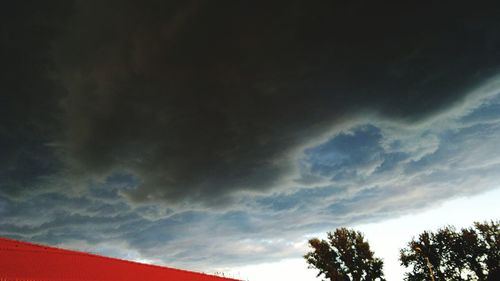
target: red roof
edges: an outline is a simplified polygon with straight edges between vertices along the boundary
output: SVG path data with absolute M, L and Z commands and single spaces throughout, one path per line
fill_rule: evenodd
M 205 274 L 170 268 L 151 265 L 95 255 L 81 252 L 67 250 L 7 239 L 0 237 L 0 281 L 74 281 L 78 280 L 95 281 L 99 280 L 114 281 L 153 281 L 157 280 L 168 281 L 235 281 L 235 279 L 224 278 Z

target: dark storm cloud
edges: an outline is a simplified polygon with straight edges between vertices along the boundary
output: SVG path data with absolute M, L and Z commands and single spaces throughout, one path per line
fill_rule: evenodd
M 58 57 L 70 95 L 65 100 L 68 131 L 67 140 L 73 162 L 83 170 L 103 174 L 125 169 L 143 180 L 139 189 L 131 194 L 134 200 L 160 199 L 190 203 L 200 201 L 210 205 L 225 202 L 234 191 L 265 191 L 277 185 L 295 168 L 292 157 L 295 149 L 334 126 L 341 117 L 363 109 L 379 111 L 391 117 L 412 121 L 426 116 L 458 100 L 471 87 L 493 72 L 498 62 L 499 35 L 494 27 L 498 25 L 497 8 L 454 5 L 454 10 L 443 4 L 395 4 L 382 7 L 376 4 L 330 2 L 313 4 L 297 1 L 267 3 L 182 1 L 176 2 L 143 1 L 97 2 L 82 1 L 77 8 L 79 12 L 67 38 L 58 43 Z
M 216 205 L 231 202 L 235 193 L 241 191 L 258 192 L 267 191 L 287 181 L 296 167 L 295 157 L 298 149 L 352 115 L 365 110 L 380 112 L 389 117 L 412 122 L 428 116 L 459 100 L 468 90 L 493 73 L 499 60 L 498 8 L 454 4 L 453 9 L 443 3 L 397 3 L 381 6 L 374 3 L 329 1 L 312 3 L 301 1 L 246 2 L 226 1 L 215 3 L 207 1 L 77 1 L 69 23 L 61 23 L 65 30 L 64 36 L 56 39 L 43 35 L 41 40 L 53 43 L 52 51 L 58 66 L 56 75 L 69 93 L 62 98 L 41 98 L 40 104 L 50 103 L 49 108 L 31 110 L 28 117 L 16 117 L 16 124 L 23 120 L 38 120 L 33 112 L 54 112 L 54 102 L 62 102 L 63 115 L 59 117 L 58 153 L 76 174 L 101 178 L 116 173 L 128 173 L 140 180 L 139 188 L 129 194 L 134 201 L 163 200 L 185 206 L 194 203 Z M 50 155 L 54 150 L 42 145 L 51 133 L 41 132 L 35 149 L 47 163 L 34 161 L 35 168 L 23 170 L 22 178 L 38 177 L 28 172 L 47 174 L 56 162 Z M 27 42 L 30 53 L 37 55 L 36 49 Z M 20 114 L 20 106 L 8 106 Z M 46 70 L 33 70 L 36 77 Z M 48 51 L 42 48 L 40 54 L 47 55 Z M 51 88 L 50 95 L 59 92 Z M 47 87 L 37 86 L 42 92 Z
M 52 1 L 48 3 L 43 3 L 39 1 L 11 1 L 2 5 L 0 16 L 1 25 L 0 32 L 0 59 L 1 63 L 0 90 L 0 193 L 18 197 L 34 191 L 60 168 L 60 164 L 50 144 L 56 139 L 61 129 L 58 120 L 61 112 L 58 108 L 58 101 L 65 93 L 63 87 L 50 77 L 55 70 L 51 55 L 51 49 L 52 41 L 63 33 L 66 20 L 71 11 L 71 4 L 67 1 Z
M 0 235 L 62 246 L 114 256 L 197 270 L 204 270 L 301 257 L 307 250 L 307 234 L 320 233 L 342 226 L 353 226 L 366 222 L 373 222 L 433 208 L 437 203 L 454 198 L 476 194 L 499 187 L 500 155 L 498 144 L 500 137 L 500 111 L 494 111 L 500 104 L 500 80 L 498 77 L 483 87 L 467 96 L 464 102 L 420 123 L 411 126 L 385 119 L 367 118 L 343 129 L 324 142 L 306 150 L 301 159 L 301 175 L 317 181 L 308 181 L 308 186 L 303 186 L 267 195 L 246 195 L 240 198 L 240 207 L 217 212 L 168 210 L 161 204 L 149 204 L 133 208 L 120 194 L 136 184 L 137 178 L 118 174 L 108 177 L 106 181 L 93 183 L 85 194 L 78 196 L 49 192 L 15 200 L 0 195 Z
M 305 234 L 323 232 L 338 227 L 376 221 L 430 207 L 449 198 L 477 194 L 500 185 L 500 109 L 500 79 L 485 80 L 496 73 L 500 55 L 498 7 L 411 3 L 379 6 L 375 4 L 295 1 L 265 3 L 228 1 L 78 1 L 73 8 L 71 1 L 12 1 L 0 9 L 2 75 L 0 89 L 0 235 L 127 258 L 139 258 L 176 266 L 200 269 L 300 257 L 307 250 Z M 236 203 L 224 209 L 208 211 L 198 205 L 210 206 Z M 125 195 L 142 204 L 135 206 Z M 155 199 L 169 204 L 155 204 Z

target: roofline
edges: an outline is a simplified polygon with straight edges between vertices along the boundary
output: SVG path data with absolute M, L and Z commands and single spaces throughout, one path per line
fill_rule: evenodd
M 145 263 L 123 259 L 112 257 L 104 256 L 92 253 L 80 251 L 72 250 L 51 246 L 18 240 L 4 237 L 0 237 L 0 241 L 5 241 L 24 244 L 38 248 L 42 248 L 39 250 L 46 250 L 43 252 L 47 253 L 47 250 L 51 250 L 53 254 L 54 253 L 60 254 L 73 255 L 88 256 L 94 258 L 108 259 L 125 263 L 150 267 L 163 269 L 167 269 L 181 272 L 188 273 L 203 275 L 214 277 L 225 278 L 229 280 L 241 281 L 242 280 L 231 278 L 218 276 L 205 273 L 201 272 L 185 270 L 181 269 L 158 265 Z M 38 252 L 35 250 L 30 250 L 20 249 L 17 251 Z M 16 249 L 11 249 L 0 246 L 0 250 L 14 250 Z

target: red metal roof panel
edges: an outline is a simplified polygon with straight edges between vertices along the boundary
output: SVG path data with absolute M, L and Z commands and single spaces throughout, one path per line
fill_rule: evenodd
M 74 251 L 61 249 L 7 239 L 0 237 L 0 281 L 54 281 L 99 280 L 114 281 L 143 280 L 152 281 L 156 280 L 169 281 L 235 281 L 235 279 L 226 278 L 188 271 L 134 262 Z

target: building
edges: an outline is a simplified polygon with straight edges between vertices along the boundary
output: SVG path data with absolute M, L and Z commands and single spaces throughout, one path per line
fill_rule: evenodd
M 237 281 L 234 279 L 226 278 L 188 271 L 146 264 L 106 257 L 80 252 L 33 244 L 4 238 L 0 238 L 0 281 L 75 281 L 79 280 L 92 281 L 104 280 L 109 281 L 154 281 L 158 280 L 167 281 Z

